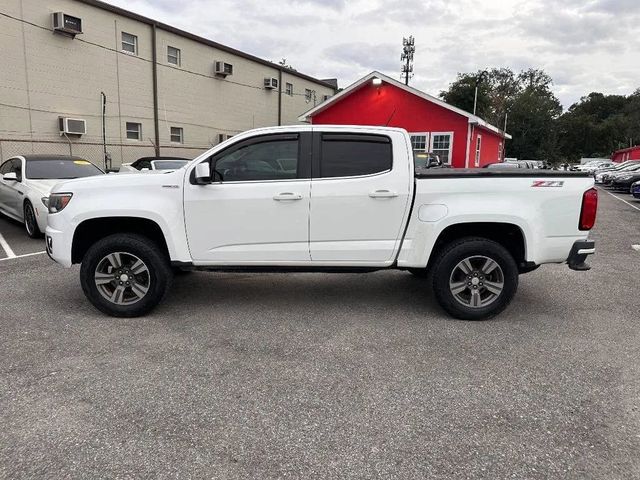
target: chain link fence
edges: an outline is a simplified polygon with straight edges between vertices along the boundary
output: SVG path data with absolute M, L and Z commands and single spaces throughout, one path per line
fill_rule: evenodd
M 28 154 L 51 154 L 72 155 L 84 158 L 102 168 L 105 168 L 103 144 L 99 143 L 70 142 L 46 140 L 26 140 L 4 139 L 0 138 L 0 163 L 13 156 Z M 155 149 L 153 145 L 147 144 L 130 144 L 108 143 L 105 147 L 111 159 L 111 163 L 105 167 L 112 169 L 118 169 L 122 163 L 129 163 L 146 156 L 155 156 Z M 206 148 L 183 146 L 160 146 L 160 156 L 173 156 L 191 159 L 206 151 Z

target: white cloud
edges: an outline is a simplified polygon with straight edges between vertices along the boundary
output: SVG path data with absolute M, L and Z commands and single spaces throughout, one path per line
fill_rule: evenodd
M 555 92 L 566 107 L 592 91 L 628 94 L 640 86 L 640 36 L 633 34 L 635 25 L 640 24 L 640 0 L 484 0 L 408 0 L 402 1 L 362 0 L 275 0 L 268 2 L 253 0 L 183 0 L 179 2 L 164 0 L 108 0 L 117 5 L 269 60 L 278 61 L 282 58 L 301 72 L 321 78 L 338 77 L 341 86 L 346 86 L 372 70 L 377 70 L 399 79 L 402 36 L 414 35 L 416 39 L 415 74 L 413 85 L 435 95 L 446 88 L 458 73 L 494 67 L 507 67 L 517 70 L 531 67 L 545 69 L 555 80 Z

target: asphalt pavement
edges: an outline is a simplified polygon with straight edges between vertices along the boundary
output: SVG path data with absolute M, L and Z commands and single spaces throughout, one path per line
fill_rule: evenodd
M 112 319 L 97 312 L 85 299 L 79 284 L 78 268 L 64 269 L 43 255 L 19 256 L 44 250 L 43 242 L 28 240 L 15 223 L 0 219 L 0 232 L 17 256 L 0 261 L 0 478 L 337 478 L 640 479 L 640 300 L 637 284 L 640 256 L 640 210 L 602 192 L 597 226 L 591 235 L 597 247 L 590 272 L 574 272 L 561 265 L 545 266 L 522 277 L 518 294 L 509 309 L 493 321 L 475 322 L 452 320 L 440 311 L 423 281 L 405 272 L 380 272 L 369 274 L 221 274 L 198 272 L 176 278 L 171 295 L 149 316 L 137 319 Z

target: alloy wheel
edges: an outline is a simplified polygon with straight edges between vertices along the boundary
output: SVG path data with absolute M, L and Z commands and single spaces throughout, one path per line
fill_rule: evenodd
M 100 259 L 94 273 L 94 280 L 98 291 L 107 300 L 118 305 L 130 305 L 136 303 L 145 297 L 151 284 L 150 272 L 147 266 L 139 257 L 127 252 L 113 252 Z
M 494 302 L 500 295 L 504 288 L 504 274 L 499 264 L 494 260 L 485 256 L 470 256 L 459 262 L 452 271 L 449 282 L 449 288 L 456 301 L 469 308 L 483 308 Z

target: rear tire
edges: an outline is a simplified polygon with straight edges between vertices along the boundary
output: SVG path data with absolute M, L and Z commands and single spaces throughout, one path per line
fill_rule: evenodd
M 34 238 L 42 238 L 42 233 L 38 226 L 34 208 L 28 199 L 24 204 L 24 208 L 23 213 L 25 229 L 29 237 Z
M 459 240 L 446 247 L 438 254 L 433 266 L 433 288 L 436 299 L 442 308 L 453 317 L 465 320 L 483 320 L 496 316 L 508 306 L 517 290 L 518 282 L 518 270 L 517 265 L 511 254 L 499 243 L 484 238 L 468 237 Z
M 173 274 L 167 257 L 153 241 L 144 236 L 132 234 L 116 234 L 104 238 L 92 245 L 86 253 L 81 264 L 80 279 L 84 293 L 91 303 L 100 311 L 114 317 L 134 317 L 141 316 L 151 311 L 162 299 L 171 286 Z

